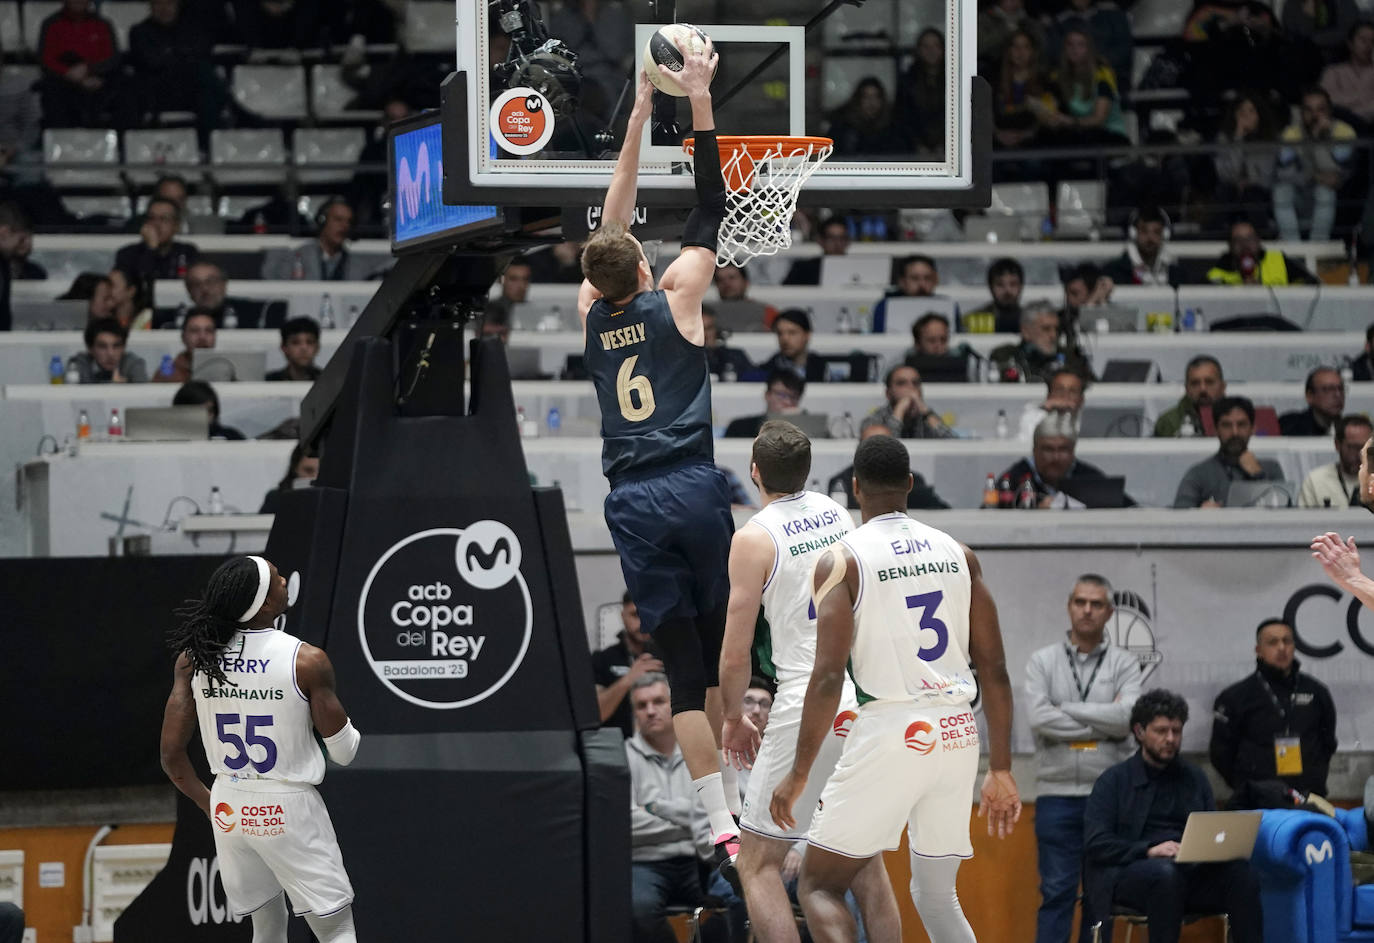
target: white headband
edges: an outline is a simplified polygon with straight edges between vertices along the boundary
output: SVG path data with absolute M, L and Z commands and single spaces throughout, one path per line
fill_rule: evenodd
M 270 577 L 269 563 L 261 556 L 248 556 L 247 559 L 252 560 L 256 565 L 258 573 L 258 586 L 250 606 L 237 621 L 241 623 L 249 621 L 263 605 L 269 589 Z

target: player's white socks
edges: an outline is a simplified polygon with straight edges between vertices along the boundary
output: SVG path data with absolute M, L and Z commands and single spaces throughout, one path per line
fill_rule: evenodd
M 738 827 L 727 805 L 722 784 L 722 773 L 716 772 L 694 780 L 693 785 L 697 792 L 707 813 L 712 834 L 713 843 L 718 843 L 723 836 L 738 835 Z
M 728 810 L 737 820 L 741 814 L 742 806 L 737 771 L 732 764 L 726 761 L 722 761 L 721 778 L 725 801 Z
M 351 906 L 345 906 L 342 910 L 324 917 L 308 914 L 304 917 L 306 921 L 320 943 L 357 943 Z
M 280 892 L 275 898 L 252 913 L 251 917 L 253 929 L 252 943 L 286 943 L 288 918 L 284 892 Z
M 912 854 L 910 858 L 912 866 L 911 892 L 913 901 L 928 935 L 933 943 L 976 943 L 976 939 L 958 900 L 956 888 L 956 879 L 961 860 L 957 858 L 926 858 Z

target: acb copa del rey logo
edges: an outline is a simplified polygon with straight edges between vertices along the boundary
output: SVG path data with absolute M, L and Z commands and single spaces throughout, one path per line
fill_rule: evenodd
M 406 702 L 429 709 L 454 709 L 480 702 L 501 688 L 521 665 L 531 639 L 532 611 L 528 587 L 520 571 L 521 546 L 513 530 L 497 520 L 482 520 L 463 528 L 436 528 L 415 533 L 397 542 L 377 559 L 363 586 L 358 607 L 358 627 L 363 654 L 382 684 Z

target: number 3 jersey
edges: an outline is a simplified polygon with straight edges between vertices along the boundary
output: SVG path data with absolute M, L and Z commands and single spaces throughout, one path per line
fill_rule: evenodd
M 705 349 L 685 339 L 675 323 L 663 290 L 640 292 L 622 307 L 600 299 L 591 304 L 586 318 L 584 363 L 598 395 L 603 443 L 603 471 L 613 484 L 621 476 L 641 474 L 656 467 L 678 464 L 693 459 L 714 461 L 710 390 Z
M 222 670 L 233 685 L 220 685 L 199 671 L 191 678 L 202 739 L 212 773 L 244 780 L 268 780 L 316 785 L 322 781 L 326 766 L 323 748 L 315 738 L 309 701 L 299 687 L 296 676 L 296 660 L 302 641 L 274 628 L 236 631 L 219 657 Z
M 855 623 L 850 665 L 860 704 L 874 700 L 912 701 L 921 706 L 954 706 L 971 702 L 977 691 L 969 663 L 969 614 L 971 586 L 966 559 L 959 543 L 947 534 L 896 512 L 872 519 L 842 539 L 859 564 L 859 594 L 854 607 Z

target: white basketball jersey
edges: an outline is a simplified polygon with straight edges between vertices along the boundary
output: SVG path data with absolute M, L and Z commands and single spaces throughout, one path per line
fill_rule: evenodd
M 970 583 L 966 559 L 958 542 L 943 532 L 913 520 L 904 513 L 896 512 L 872 519 L 843 539 L 859 563 L 859 593 L 855 606 L 855 629 L 851 652 L 851 670 L 861 704 L 870 700 L 910 700 L 927 707 L 970 703 L 977 691 L 968 661 Z
M 812 600 L 812 578 L 816 559 L 827 547 L 852 530 L 852 519 L 848 511 L 826 495 L 805 491 L 772 502 L 752 518 L 751 522 L 760 526 L 768 533 L 775 546 L 774 567 L 763 590 L 762 598 L 768 634 L 755 639 L 764 670 L 771 663 L 780 687 L 792 681 L 809 678 L 815 663 L 816 635 L 816 615 Z
M 220 685 L 198 671 L 191 679 L 203 742 L 212 772 L 245 780 L 265 780 L 319 784 L 325 775 L 324 748 L 316 741 L 309 703 L 296 680 L 296 657 L 302 641 L 272 628 L 238 631 L 231 639 L 220 657 L 221 668 L 234 686 Z

